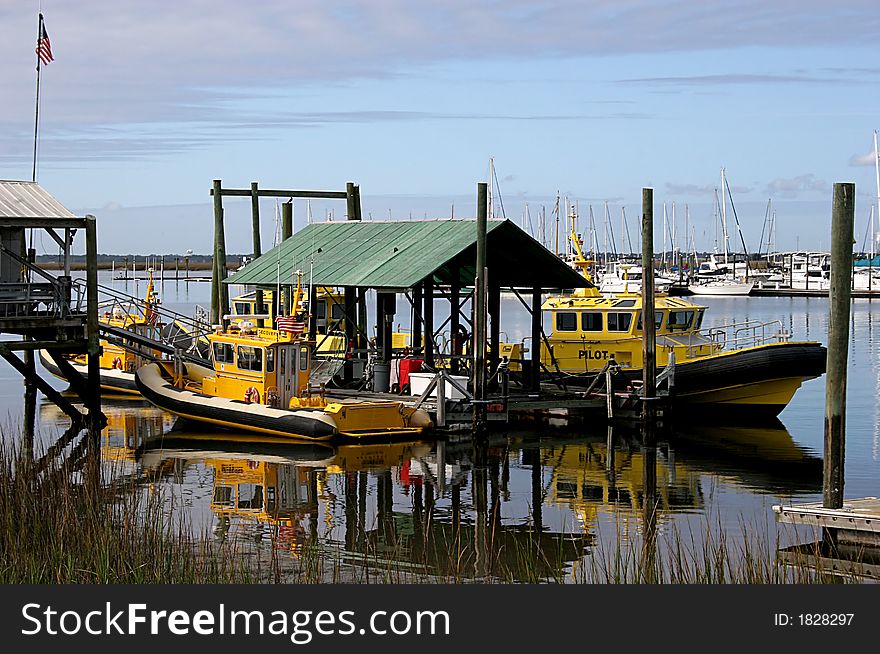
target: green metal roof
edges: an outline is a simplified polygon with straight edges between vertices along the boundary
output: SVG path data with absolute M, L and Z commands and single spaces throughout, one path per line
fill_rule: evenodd
M 472 286 L 475 275 L 476 241 L 476 223 L 472 220 L 422 220 L 418 221 L 341 221 L 310 224 L 227 279 L 226 283 L 246 284 L 267 287 L 292 283 L 297 268 L 305 273 L 304 281 L 323 286 L 353 286 L 383 289 L 411 288 L 430 276 L 436 284 L 452 284 L 454 271 L 458 269 L 458 283 L 463 286 Z M 504 287 L 527 288 L 569 288 L 590 286 L 584 278 L 509 220 L 488 222 L 487 228 L 487 261 L 490 284 Z

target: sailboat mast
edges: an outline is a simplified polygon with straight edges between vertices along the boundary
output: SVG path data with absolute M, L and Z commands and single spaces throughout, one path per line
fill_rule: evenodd
M 668 225 L 667 214 L 667 210 L 666 201 L 663 204 L 663 249 L 661 259 L 661 269 L 664 270 L 666 269 L 667 235 Z
M 880 222 L 880 151 L 878 151 L 878 131 L 875 129 L 873 134 L 874 140 L 874 148 L 875 170 L 877 193 L 877 218 Z M 874 222 L 872 219 L 871 224 L 871 259 L 873 259 L 875 255 L 875 239 Z
M 728 264 L 728 253 L 729 249 L 727 224 L 726 219 L 726 197 L 725 193 L 726 183 L 724 166 L 721 169 L 721 199 L 720 204 L 721 212 L 722 236 L 724 247 L 724 260 L 725 264 Z
M 678 254 L 678 250 L 676 238 L 675 202 L 673 200 L 672 205 L 671 221 L 672 219 L 671 244 L 671 250 L 672 264 L 673 268 L 678 266 L 677 256 Z

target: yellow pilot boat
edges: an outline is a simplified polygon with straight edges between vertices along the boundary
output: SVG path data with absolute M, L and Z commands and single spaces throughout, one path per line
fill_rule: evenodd
M 655 299 L 656 364 L 674 405 L 687 405 L 689 411 L 703 409 L 740 418 L 761 418 L 778 415 L 804 381 L 825 373 L 826 348 L 814 341 L 791 342 L 779 321 L 765 323 L 749 322 L 707 329 L 702 328 L 706 307 L 681 298 L 658 293 Z M 642 376 L 643 362 L 642 298 L 640 293 L 624 292 L 603 296 L 594 285 L 563 296 L 550 296 L 541 307 L 550 315 L 551 331 L 541 350 L 541 362 L 548 375 L 570 386 L 589 385 L 601 371 L 612 370 L 613 390 L 635 392 Z M 577 266 L 588 279 L 590 262 L 582 255 L 577 237 L 573 235 Z
M 254 432 L 262 435 L 323 440 L 338 438 L 407 438 L 420 433 L 433 424 L 426 412 L 408 407 L 398 401 L 328 401 L 322 389 L 309 384 L 314 344 L 305 337 L 305 316 L 301 314 L 279 323 L 284 329 L 263 329 L 246 322 L 232 323 L 226 331 L 219 329 L 208 336 L 213 367 L 206 368 L 188 363 L 165 361 L 140 367 L 135 374 L 137 387 L 144 397 L 153 404 L 177 416 L 230 429 Z M 298 283 L 293 305 L 298 308 L 302 293 Z

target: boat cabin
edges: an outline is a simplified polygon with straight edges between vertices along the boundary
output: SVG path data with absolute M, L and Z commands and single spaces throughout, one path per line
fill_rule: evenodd
M 328 334 L 336 332 L 344 332 L 344 295 L 330 288 L 323 287 L 318 289 L 316 305 L 312 317 L 316 322 L 316 334 Z M 264 318 L 274 321 L 275 316 L 274 291 L 263 291 L 263 301 L 266 314 L 256 314 L 256 291 L 251 291 L 233 298 L 231 302 L 234 322 L 251 321 L 257 318 Z M 282 290 L 282 303 L 284 294 Z
M 550 371 L 558 368 L 565 372 L 596 372 L 602 370 L 611 358 L 622 367 L 642 368 L 642 323 L 641 296 L 636 294 L 621 294 L 614 297 L 550 297 L 542 307 L 550 316 L 550 335 L 542 347 L 542 362 Z M 700 333 L 705 307 L 674 297 L 657 297 L 654 320 L 657 339 L 657 364 L 666 366 L 670 353 L 674 352 L 677 361 L 714 352 L 719 348 L 711 339 Z
M 248 323 L 242 322 L 225 332 L 217 332 L 209 336 L 214 373 L 214 377 L 206 376 L 202 382 L 202 393 L 209 395 L 237 399 L 243 402 L 265 404 L 277 407 L 289 407 L 291 399 L 308 394 L 311 365 L 311 351 L 312 343 L 286 332 L 255 328 Z

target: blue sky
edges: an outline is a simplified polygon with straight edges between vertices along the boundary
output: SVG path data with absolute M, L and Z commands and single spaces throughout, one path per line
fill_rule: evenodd
M 600 233 L 605 201 L 618 232 L 622 206 L 635 239 L 642 187 L 655 188 L 655 216 L 675 201 L 680 241 L 686 204 L 698 250 L 713 247 L 712 197 L 724 166 L 747 243 L 756 249 L 769 199 L 776 212 L 778 248 L 828 248 L 832 183 L 846 180 L 857 183 L 856 240 L 861 246 L 876 194 L 872 131 L 879 128 L 880 13 L 875 2 L 733 1 L 725 3 L 631 0 L 505 0 L 371 0 L 366 2 L 185 0 L 175 2 L 90 0 L 87 4 L 45 0 L 41 4 L 56 60 L 43 69 L 39 181 L 71 210 L 98 216 L 101 252 L 208 252 L 212 241 L 211 179 L 223 179 L 224 186 L 336 190 L 350 181 L 360 184 L 365 216 L 375 219 L 440 218 L 474 216 L 476 183 L 487 179 L 489 158 L 493 157 L 506 216 L 521 224 L 526 205 L 536 228 L 542 205 L 550 217 L 558 194 L 576 204 L 584 224 L 591 204 Z M 3 101 L 0 105 L 0 179 L 31 179 L 37 1 L 0 0 Z M 227 200 L 227 246 L 230 253 L 250 250 L 248 201 Z M 344 217 L 344 203 L 311 204 L 314 218 Z M 272 243 L 274 205 L 264 204 L 264 248 Z M 297 228 L 306 221 L 306 204 L 295 203 Z

